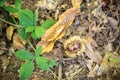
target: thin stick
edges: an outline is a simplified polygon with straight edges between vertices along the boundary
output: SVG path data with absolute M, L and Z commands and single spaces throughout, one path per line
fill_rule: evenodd
M 61 80 L 62 78 L 62 65 L 63 64 L 59 63 L 59 67 L 58 74 L 58 80 Z
M 0 17 L 0 21 L 4 22 L 11 25 L 16 27 L 20 27 L 22 28 L 24 27 L 20 26 L 17 25 L 4 20 L 1 18 Z
M 56 76 L 57 80 L 59 80 L 56 74 L 51 70 L 49 70 L 54 76 L 55 78 Z

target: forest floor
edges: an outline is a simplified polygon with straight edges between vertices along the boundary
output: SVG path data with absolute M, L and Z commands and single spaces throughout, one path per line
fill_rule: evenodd
M 45 57 L 54 59 L 57 63 L 57 67 L 56 65 L 52 70 L 52 72 L 47 71 L 43 71 L 41 70 L 36 66 L 34 71 L 30 79 L 28 80 L 120 80 L 120 4 L 119 6 L 120 2 L 119 0 L 84 0 L 82 4 L 81 5 L 81 12 L 76 16 L 75 17 L 74 21 L 66 31 L 63 37 L 55 42 L 54 47 L 50 52 L 43 54 Z M 13 54 L 12 53 L 16 51 L 16 47 L 15 49 L 12 40 L 8 40 L 6 36 L 6 29 L 9 25 L 8 24 L 1 21 L 0 22 L 0 80 L 19 80 L 19 69 L 23 61 L 22 61 Z M 38 24 L 40 24 L 46 20 L 46 19 L 55 20 L 57 21 L 59 19 L 59 15 L 63 13 L 68 9 L 72 7 L 72 5 L 71 0 L 46 0 L 48 1 L 52 1 L 52 5 L 43 6 L 39 6 L 39 17 Z M 66 56 L 65 44 L 66 46 L 67 44 L 68 54 L 72 52 L 74 52 L 72 54 L 76 53 L 71 47 L 75 46 L 73 43 L 78 44 L 76 40 L 79 37 L 85 37 L 92 43 L 86 43 L 87 49 L 83 52 L 81 54 L 71 58 L 71 57 Z M 27 8 L 33 11 L 37 8 L 36 4 L 38 4 L 37 0 L 22 0 L 22 6 L 23 8 Z M 5 18 L 3 17 L 9 18 L 9 14 L 4 10 L 0 7 L 0 18 Z M 12 0 L 8 2 L 13 4 L 14 0 L 13 0 Z M 71 42 L 72 43 L 67 43 L 67 42 Z M 82 47 L 81 44 L 80 47 Z M 79 50 L 78 53 L 79 54 Z

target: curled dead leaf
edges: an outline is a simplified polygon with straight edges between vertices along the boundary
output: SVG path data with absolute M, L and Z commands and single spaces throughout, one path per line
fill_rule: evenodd
M 37 47 L 42 45 L 40 44 L 42 44 L 43 48 L 43 53 L 46 52 L 47 52 L 51 51 L 54 45 L 54 42 L 59 39 L 64 35 L 66 29 L 71 25 L 74 20 L 75 17 L 79 11 L 79 9 L 77 8 L 73 8 L 69 9 L 60 16 L 58 21 L 50 28 L 46 31 L 46 32 L 42 37 L 40 42 L 38 42 Z M 45 43 L 42 43 L 43 42 Z
M 83 0 L 71 0 L 73 7 L 80 8 L 80 6 Z
M 66 11 L 61 15 L 59 16 L 59 20 L 50 28 L 46 31 L 46 32 L 42 37 L 40 43 L 39 41 L 37 45 L 36 46 L 36 47 L 40 46 L 44 46 L 43 47 L 42 53 L 51 51 L 54 45 L 54 42 L 59 39 L 62 38 L 67 28 L 71 25 L 74 20 L 74 19 L 78 12 L 79 14 L 80 10 L 80 6 L 82 2 L 82 0 L 71 0 L 72 2 L 73 8 L 71 8 Z M 44 3 L 46 3 L 45 1 Z M 42 43 L 43 42 L 45 43 Z
M 13 27 L 11 26 L 7 28 L 6 31 L 6 35 L 9 40 L 11 40 L 13 33 Z
M 15 33 L 13 36 L 13 43 L 14 47 L 17 47 L 15 48 L 21 49 L 25 48 L 26 41 L 21 38 L 18 34 L 19 33 Z

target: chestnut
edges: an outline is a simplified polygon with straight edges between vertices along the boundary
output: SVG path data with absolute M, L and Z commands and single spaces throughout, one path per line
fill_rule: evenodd
M 80 50 L 80 46 L 81 48 L 80 43 L 76 42 L 72 42 L 67 45 L 67 50 L 72 53 L 73 52 L 78 52 L 76 51 Z

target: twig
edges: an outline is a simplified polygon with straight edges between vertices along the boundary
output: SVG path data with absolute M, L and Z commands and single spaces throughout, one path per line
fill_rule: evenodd
M 71 74 L 71 76 L 67 79 L 70 80 L 77 74 L 81 71 L 82 71 L 83 68 L 80 68 L 80 69 Z
M 17 25 L 4 20 L 1 18 L 0 17 L 0 21 L 4 22 L 11 25 L 16 27 L 20 27 L 22 28 L 24 27 L 20 26 Z
M 58 80 L 61 80 L 62 78 L 62 65 L 63 64 L 59 63 L 59 67 L 58 74 Z
M 56 76 L 57 80 L 59 80 L 56 74 L 51 70 L 49 70 L 54 76 L 55 78 Z

